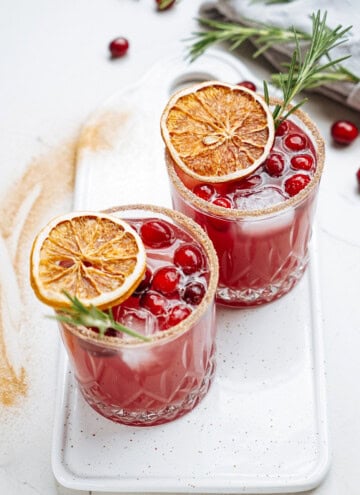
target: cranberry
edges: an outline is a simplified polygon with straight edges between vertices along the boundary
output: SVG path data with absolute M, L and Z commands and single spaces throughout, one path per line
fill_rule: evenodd
M 184 244 L 177 249 L 174 254 L 174 264 L 182 269 L 185 274 L 190 274 L 194 273 L 198 271 L 202 268 L 203 264 L 203 255 L 200 249 L 196 245 L 192 244 Z
M 298 154 L 300 155 L 296 155 L 291 158 L 291 165 L 293 169 L 310 171 L 313 167 L 314 163 L 314 160 L 312 156 L 307 154 Z
M 332 125 L 331 130 L 331 134 L 335 142 L 342 144 L 349 144 L 356 139 L 359 133 L 358 128 L 352 122 L 344 120 L 339 120 Z
M 299 151 L 305 149 L 307 145 L 307 141 L 305 136 L 303 134 L 297 133 L 293 133 L 288 135 L 287 135 L 284 141 L 285 144 L 287 148 L 293 151 Z
M 174 292 L 177 288 L 180 280 L 180 273 L 175 267 L 171 266 L 161 268 L 155 273 L 152 284 L 152 288 L 164 294 L 170 294 Z
M 150 286 L 152 279 L 152 273 L 150 268 L 148 267 L 147 267 L 142 280 L 134 292 L 135 295 L 139 295 L 140 294 L 150 287 Z
M 163 11 L 166 10 L 170 8 L 174 5 L 176 0 L 155 0 L 157 4 L 157 8 L 159 11 Z
M 188 303 L 194 305 L 199 305 L 203 298 L 205 294 L 206 290 L 203 284 L 199 282 L 195 282 L 188 284 L 186 287 L 183 295 L 183 299 Z
M 241 180 L 237 182 L 235 182 L 229 185 L 228 192 L 232 192 L 238 190 L 250 189 L 257 186 L 261 184 L 262 180 L 260 176 L 261 175 L 253 175 Z
M 150 247 L 157 248 L 170 246 L 174 241 L 174 234 L 172 229 L 169 224 L 161 220 L 149 220 L 142 224 L 140 230 L 140 234 L 142 239 L 144 243 Z
M 281 136 L 285 135 L 288 131 L 289 129 L 289 125 L 287 121 L 282 121 L 279 125 L 276 130 L 276 136 Z
M 359 188 L 360 186 L 360 167 L 356 173 L 356 177 L 358 182 Z
M 226 197 L 220 196 L 222 197 L 217 197 L 217 198 L 213 200 L 213 204 L 225 208 L 232 208 L 232 201 L 227 197 Z
M 175 325 L 179 323 L 191 314 L 192 310 L 188 307 L 183 305 L 176 305 L 171 309 L 169 315 L 167 323 L 169 327 L 175 326 Z
M 193 191 L 197 196 L 206 201 L 208 201 L 211 199 L 215 192 L 214 186 L 213 186 L 209 184 L 202 184 L 195 186 L 195 187 Z
M 166 298 L 162 295 L 154 291 L 148 291 L 142 296 L 141 300 L 141 304 L 144 308 L 148 309 L 151 313 L 157 316 L 163 315 L 167 310 L 167 302 Z
M 129 47 L 129 43 L 127 39 L 123 37 L 118 37 L 110 42 L 109 47 L 109 48 L 112 58 L 119 58 L 124 56 L 127 52 Z
M 284 160 L 284 156 L 279 153 L 271 153 L 267 159 L 265 163 L 265 169 L 270 176 L 273 176 L 278 177 L 282 175 L 284 168 L 285 165 Z
M 239 86 L 244 87 L 251 90 L 255 92 L 257 88 L 256 89 L 256 85 L 253 82 L 245 80 L 246 81 L 242 81 L 236 84 Z
M 285 181 L 285 190 L 289 196 L 294 196 L 300 192 L 310 181 L 311 180 L 309 176 L 304 174 L 295 174 Z

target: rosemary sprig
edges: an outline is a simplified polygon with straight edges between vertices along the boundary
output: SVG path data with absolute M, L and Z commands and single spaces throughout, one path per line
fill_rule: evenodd
M 287 110 L 288 106 L 301 91 L 313 87 L 322 83 L 321 75 L 326 73 L 331 69 L 338 66 L 341 62 L 350 57 L 346 56 L 333 60 L 330 59 L 330 51 L 346 41 L 344 37 L 351 27 L 344 28 L 340 25 L 331 31 L 326 25 L 327 12 L 322 15 L 319 10 L 316 14 L 311 14 L 312 26 L 311 41 L 309 46 L 303 56 L 297 35 L 295 33 L 295 48 L 290 62 L 287 66 L 287 74 L 280 73 L 277 77 L 277 82 L 283 93 L 283 102 L 274 106 L 273 115 L 276 127 L 307 100 L 302 100 L 291 109 Z M 267 85 L 264 81 L 265 95 L 267 103 L 269 103 Z M 320 61 L 325 57 L 325 62 Z
M 210 29 L 205 31 L 194 32 L 190 38 L 193 42 L 189 49 L 188 56 L 191 61 L 193 61 L 205 52 L 212 45 L 222 42 L 226 42 L 230 43 L 230 51 L 234 50 L 250 39 L 258 49 L 253 54 L 253 59 L 261 55 L 274 45 L 295 44 L 299 44 L 312 41 L 312 34 L 307 33 L 295 28 L 287 29 L 277 27 L 261 23 L 256 27 L 248 27 L 229 22 L 223 22 L 199 18 L 198 21 L 201 25 Z M 328 82 L 359 82 L 360 78 L 339 64 L 334 64 L 331 69 L 323 72 L 318 72 L 316 79 L 316 87 Z M 280 76 L 275 74 L 273 81 L 278 84 Z M 351 27 L 344 30 L 345 34 Z
M 110 328 L 137 338 L 144 341 L 149 341 L 149 338 L 115 321 L 111 309 L 109 312 L 105 312 L 92 305 L 87 307 L 82 304 L 76 296 L 72 297 L 71 295 L 64 291 L 65 296 L 71 301 L 71 307 L 62 310 L 54 316 L 48 316 L 51 318 L 61 322 L 75 326 L 95 327 L 99 329 L 99 334 L 102 338 L 105 334 L 106 330 Z
M 189 57 L 192 62 L 205 52 L 211 46 L 220 42 L 230 42 L 230 50 L 234 50 L 250 39 L 255 43 L 258 49 L 252 56 L 256 58 L 274 44 L 287 44 L 295 41 L 296 36 L 298 40 L 310 40 L 312 36 L 300 30 L 292 29 L 285 29 L 276 27 L 261 23 L 256 27 L 248 27 L 229 22 L 223 22 L 209 19 L 199 18 L 198 21 L 201 25 L 211 29 L 206 31 L 200 31 L 192 33 L 190 40 L 195 40 L 189 49 Z

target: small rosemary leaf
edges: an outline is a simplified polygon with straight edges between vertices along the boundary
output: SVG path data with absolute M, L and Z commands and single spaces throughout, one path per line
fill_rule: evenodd
M 268 87 L 268 85 L 264 79 L 263 84 L 264 98 L 267 105 L 269 106 L 270 102 L 269 92 Z

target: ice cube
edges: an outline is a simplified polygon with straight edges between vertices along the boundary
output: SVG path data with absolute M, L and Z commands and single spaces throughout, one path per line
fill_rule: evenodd
M 285 200 L 286 198 L 285 194 L 279 188 L 273 187 L 264 187 L 264 188 L 251 192 L 247 190 L 242 191 L 238 191 L 234 196 L 234 201 L 237 209 L 241 210 L 252 211 L 257 210 L 264 209 L 277 204 Z
M 139 333 L 144 335 L 149 336 L 155 333 L 158 329 L 158 320 L 155 316 L 145 309 L 139 308 L 127 308 L 126 306 L 122 306 L 116 317 L 117 321 L 129 328 Z M 131 337 L 124 333 L 124 340 Z

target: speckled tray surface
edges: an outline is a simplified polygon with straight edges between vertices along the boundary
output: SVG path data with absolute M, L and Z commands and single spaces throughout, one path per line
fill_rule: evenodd
M 116 424 L 97 415 L 84 401 L 78 391 L 61 345 L 59 368 L 58 402 L 56 410 L 52 461 L 55 476 L 62 485 L 75 489 L 126 492 L 170 492 L 257 493 L 292 492 L 307 490 L 321 483 L 328 466 L 328 444 L 326 423 L 321 314 L 316 263 L 316 243 L 313 239 L 310 266 L 300 283 L 287 295 L 278 301 L 262 307 L 244 310 L 218 309 L 218 329 L 217 374 L 209 393 L 197 408 L 187 415 L 169 424 L 149 428 L 129 427 Z M 180 57 L 160 62 L 138 85 L 112 96 L 87 122 L 79 142 L 75 209 L 100 209 L 121 204 L 139 202 L 171 206 L 163 158 L 163 148 L 159 132 L 160 113 L 169 94 L 174 88 L 190 80 L 219 79 L 231 82 L 255 78 L 239 61 L 220 52 L 213 51 L 205 55 L 194 64 L 187 66 Z

